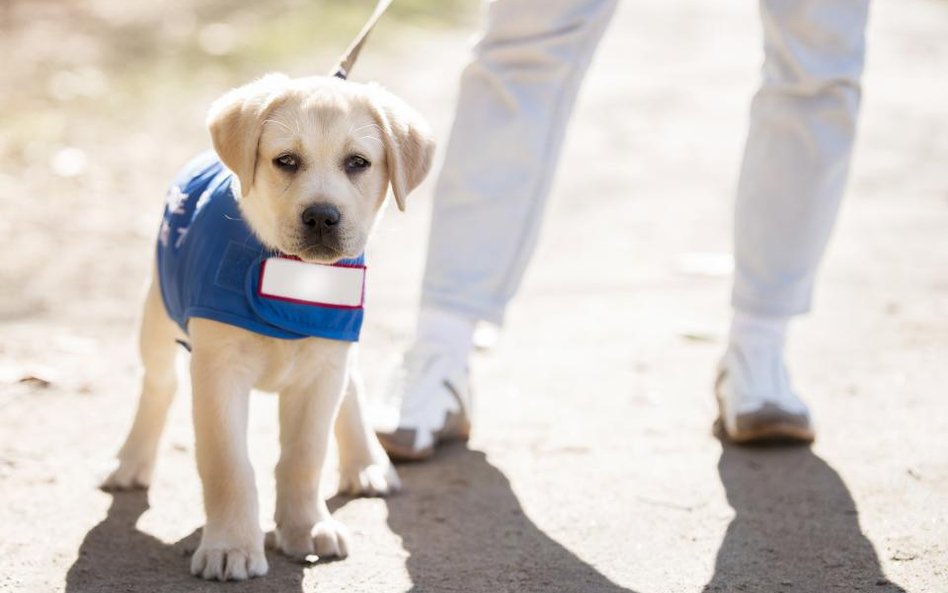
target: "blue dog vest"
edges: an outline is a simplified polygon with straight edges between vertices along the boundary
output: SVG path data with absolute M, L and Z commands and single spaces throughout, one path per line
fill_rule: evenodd
M 188 320 L 193 317 L 210 319 L 276 338 L 291 339 L 318 337 L 354 342 L 358 340 L 363 319 L 362 288 L 352 301 L 319 302 L 319 297 L 308 298 L 307 294 L 333 293 L 333 286 L 326 286 L 326 268 L 332 268 L 329 278 L 345 278 L 348 283 L 364 281 L 364 255 L 329 266 L 306 263 L 275 253 L 262 245 L 244 221 L 231 187 L 233 174 L 222 165 L 213 152 L 207 152 L 194 159 L 180 172 L 168 195 L 157 245 L 157 267 L 162 298 L 170 317 L 186 332 Z M 294 287 L 287 293 L 277 281 L 265 282 L 268 264 L 273 277 L 279 271 L 305 279 L 308 274 L 320 280 L 316 289 Z

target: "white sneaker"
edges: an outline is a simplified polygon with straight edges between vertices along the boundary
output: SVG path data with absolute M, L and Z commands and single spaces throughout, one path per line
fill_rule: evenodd
M 471 395 L 469 385 L 469 374 L 465 360 L 450 356 L 435 344 L 430 345 L 421 343 L 409 350 L 389 381 L 387 397 L 399 402 L 399 418 L 397 429 L 388 433 L 377 433 L 380 442 L 393 460 L 422 460 L 431 456 L 439 443 L 455 440 L 467 440 L 471 429 L 470 418 Z
M 724 355 L 719 367 L 715 390 L 720 412 L 719 424 L 728 440 L 738 443 L 787 442 L 811 443 L 815 437 L 808 409 L 793 389 L 783 361 L 782 348 L 767 344 L 761 345 L 748 344 L 738 345 L 732 343 Z

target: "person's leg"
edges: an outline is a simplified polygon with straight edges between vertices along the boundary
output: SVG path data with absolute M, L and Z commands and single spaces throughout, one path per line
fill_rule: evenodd
M 487 4 L 486 29 L 474 49 L 473 59 L 463 72 L 456 115 L 436 189 L 416 342 L 405 362 L 401 386 L 389 388 L 405 399 L 399 424 L 403 430 L 382 439 L 388 450 L 398 457 L 407 450 L 429 454 L 443 425 L 454 423 L 464 434 L 466 406 L 466 362 L 476 321 L 502 322 L 506 305 L 516 291 L 536 242 L 565 130 L 575 98 L 589 62 L 615 8 L 616 0 L 495 0 Z
M 814 278 L 835 221 L 848 173 L 860 99 L 860 79 L 863 67 L 868 0 L 761 0 L 760 7 L 764 31 L 765 55 L 762 85 L 753 100 L 749 132 L 737 194 L 735 222 L 735 276 L 732 299 L 735 314 L 719 392 L 726 431 L 738 440 L 755 440 L 769 435 L 807 440 L 812 437 L 808 412 L 793 392 L 783 365 L 783 343 L 788 320 L 810 309 Z
M 505 306 L 517 289 L 536 242 L 545 203 L 554 174 L 566 125 L 579 87 L 593 53 L 614 9 L 614 0 L 501 0 L 488 3 L 486 31 L 474 50 L 474 59 L 463 72 L 456 117 L 436 188 L 426 272 L 423 284 L 422 307 L 447 310 L 474 319 L 502 322 Z

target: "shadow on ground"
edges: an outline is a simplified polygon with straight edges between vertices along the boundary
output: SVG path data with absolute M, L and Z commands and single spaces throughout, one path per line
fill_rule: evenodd
M 410 592 L 452 592 L 479 593 L 555 591 L 559 593 L 617 593 L 630 591 L 615 584 L 541 531 L 525 514 L 506 477 L 487 461 L 484 453 L 456 445 L 441 449 L 435 459 L 424 464 L 399 466 L 399 471 L 406 493 L 388 500 L 389 524 L 393 532 L 401 536 L 404 548 L 408 551 L 407 568 L 414 586 Z
M 873 546 L 860 530 L 856 505 L 840 476 L 808 447 L 746 448 L 725 444 L 717 467 L 735 515 L 718 552 L 714 575 L 703 592 L 821 593 L 831 590 L 869 590 L 881 593 L 905 593 L 902 588 L 886 579 Z M 400 473 L 407 493 L 388 500 L 389 526 L 409 553 L 407 568 L 414 586 L 409 593 L 462 591 L 466 593 L 541 591 L 569 593 L 629 593 L 542 532 L 524 513 L 507 478 L 480 453 L 459 445 L 444 448 L 434 460 L 424 464 L 401 466 Z M 148 507 L 147 492 L 115 493 L 106 518 L 87 534 L 67 578 L 67 593 L 110 591 L 220 591 L 222 585 L 191 577 L 188 572 L 189 556 L 198 543 L 199 531 L 171 545 L 138 530 L 135 524 Z M 229 592 L 302 591 L 304 567 L 268 551 L 270 570 L 266 578 L 225 585 Z M 334 510 L 347 501 L 338 497 L 330 503 Z
M 718 552 L 714 576 L 704 589 L 704 593 L 737 591 L 779 593 L 822 593 L 833 590 L 866 590 L 881 593 L 904 593 L 904 589 L 885 578 L 873 546 L 861 531 L 855 502 L 839 475 L 808 447 L 786 447 L 752 448 L 724 444 L 718 468 L 729 502 L 736 512 Z
M 268 551 L 269 573 L 265 578 L 226 584 L 210 582 L 191 576 L 189 570 L 190 556 L 199 543 L 200 529 L 171 545 L 138 530 L 135 524 L 149 506 L 146 491 L 113 492 L 112 502 L 105 519 L 88 532 L 81 545 L 77 559 L 68 572 L 66 583 L 66 593 L 147 592 L 178 591 L 218 593 L 225 589 L 229 593 L 271 593 L 275 591 L 290 593 L 302 590 L 303 572 L 304 566 L 291 561 L 278 554 Z

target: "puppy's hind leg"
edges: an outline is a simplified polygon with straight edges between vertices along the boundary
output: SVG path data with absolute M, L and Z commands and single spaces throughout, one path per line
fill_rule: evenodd
M 129 434 L 118 455 L 119 465 L 103 482 L 102 487 L 106 489 L 146 488 L 150 483 L 154 468 L 160 437 L 166 422 L 167 413 L 177 388 L 177 379 L 175 370 L 176 340 L 181 332 L 166 313 L 161 297 L 157 278 L 153 278 L 145 300 L 139 339 L 139 346 L 143 369 L 141 392 L 138 408 Z
M 349 380 L 336 422 L 335 429 L 339 452 L 340 483 L 339 488 L 340 492 L 356 496 L 384 496 L 399 491 L 401 485 L 396 471 L 367 421 L 363 395 L 364 390 L 358 367 L 356 352 L 352 352 L 349 367 Z

